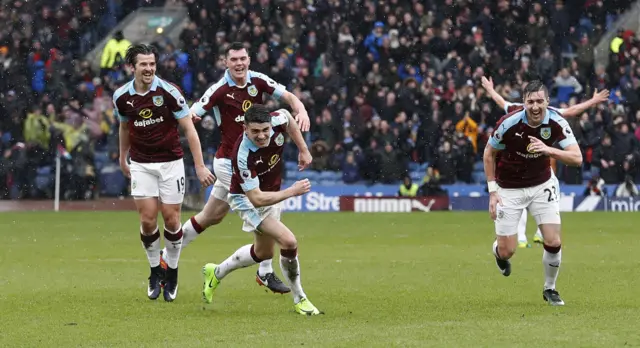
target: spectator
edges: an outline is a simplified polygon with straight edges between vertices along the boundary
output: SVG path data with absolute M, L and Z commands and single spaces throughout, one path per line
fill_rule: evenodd
M 439 170 L 443 184 L 471 180 L 471 172 L 494 124 L 503 113 L 480 88 L 479 78 L 485 75 L 494 76 L 495 90 L 507 100 L 519 102 L 523 85 L 532 78 L 540 78 L 552 88 L 554 106 L 572 105 L 596 89 L 611 89 L 611 104 L 589 110 L 571 125 L 578 134 L 586 157 L 597 154 L 606 130 L 614 150 L 618 184 L 626 173 L 638 176 L 638 134 L 640 44 L 632 31 L 622 29 L 615 41 L 609 66 L 594 64 L 592 50 L 610 23 L 632 3 L 626 0 L 553 2 L 442 0 L 425 2 L 414 0 L 383 3 L 367 0 L 356 6 L 356 2 L 318 1 L 311 6 L 301 1 L 248 0 L 245 6 L 230 7 L 219 1 L 183 0 L 190 17 L 177 42 L 160 35 L 156 42 L 162 54 L 157 72 L 179 85 L 190 99 L 200 98 L 208 86 L 221 78 L 224 68 L 220 54 L 231 41 L 241 40 L 251 49 L 252 67 L 280 81 L 306 104 L 313 122 L 309 140 L 315 153 L 314 170 L 343 168 L 351 160 L 359 175 L 346 175 L 347 181 L 357 177 L 370 182 L 397 182 L 405 174 L 408 162 L 427 162 Z M 17 1 L 8 2 L 0 11 L 6 30 L 0 32 L 0 131 L 8 140 L 2 148 L 12 153 L 4 159 L 15 165 L 20 157 L 29 106 L 39 106 L 57 133 L 66 134 L 62 143 L 69 150 L 80 149 L 114 154 L 113 130 L 118 124 L 110 115 L 110 105 L 94 106 L 132 76 L 115 58 L 127 42 L 118 32 L 101 56 L 107 58 L 100 72 L 93 71 L 84 56 L 127 14 L 142 6 L 162 6 L 164 0 L 87 2 L 79 1 Z M 203 135 L 212 128 L 210 122 L 197 125 Z M 217 144 L 215 138 L 206 140 L 208 148 Z M 57 134 L 51 135 L 51 143 L 58 143 Z M 268 101 L 269 107 L 280 107 L 275 101 Z
M 631 176 L 627 175 L 625 178 L 624 182 L 620 184 L 617 188 L 615 192 L 615 196 L 618 197 L 637 197 L 639 193 L 638 189 L 633 180 Z
M 419 187 L 415 182 L 414 184 L 410 176 L 405 176 L 402 183 L 399 188 L 397 195 L 401 197 L 416 197 L 418 194 Z
M 108 41 L 103 50 L 102 55 L 100 67 L 101 67 L 102 71 L 101 75 L 104 76 L 112 69 L 114 65 L 119 65 L 123 63 L 126 50 L 131 46 L 131 42 L 125 39 L 122 31 L 116 31 L 112 39 Z

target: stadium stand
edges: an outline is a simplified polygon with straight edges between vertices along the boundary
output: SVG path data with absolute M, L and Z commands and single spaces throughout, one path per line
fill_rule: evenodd
M 284 84 L 306 104 L 313 124 L 308 139 L 315 159 L 312 171 L 303 175 L 322 185 L 397 183 L 407 174 L 414 182 L 484 184 L 480 154 L 494 123 L 503 113 L 486 95 L 479 82 L 481 75 L 492 76 L 498 92 L 508 100 L 518 101 L 522 82 L 538 77 L 550 87 L 553 106 L 565 107 L 589 98 L 595 89 L 611 89 L 610 102 L 570 121 L 585 155 L 584 168 L 556 168 L 562 182 L 582 185 L 595 177 L 617 185 L 627 176 L 638 178 L 640 171 L 640 67 L 640 45 L 633 30 L 620 30 L 611 42 L 607 67 L 594 61 L 594 47 L 633 2 L 621 0 L 596 1 L 588 0 L 544 1 L 391 0 L 387 2 L 324 0 L 314 1 L 236 0 L 224 1 L 184 0 L 169 5 L 186 6 L 189 18 L 177 42 L 159 34 L 154 42 L 161 51 L 158 74 L 180 85 L 189 99 L 198 98 L 224 71 L 221 52 L 231 41 L 244 41 L 251 49 L 252 69 L 265 73 Z M 0 34 L 0 125 L 2 158 L 0 189 L 3 198 L 50 197 L 52 188 L 52 160 L 57 152 L 63 155 L 63 191 L 66 199 L 85 199 L 98 195 L 125 195 L 128 188 L 117 163 L 117 126 L 110 101 L 111 92 L 131 76 L 116 55 L 122 38 L 111 31 L 127 14 L 142 6 L 164 6 L 166 1 L 17 1 L 2 1 L 0 17 L 6 24 Z M 197 126 L 210 163 L 218 138 L 210 116 Z M 86 58 L 100 41 L 113 37 L 114 41 L 99 70 Z M 295 180 L 300 174 L 291 162 L 287 162 L 287 180 Z M 287 161 L 295 161 L 295 151 L 287 151 Z

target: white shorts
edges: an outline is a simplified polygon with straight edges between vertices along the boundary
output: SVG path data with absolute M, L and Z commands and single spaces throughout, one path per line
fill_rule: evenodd
M 216 181 L 214 184 L 211 194 L 214 198 L 221 200 L 226 202 L 228 197 L 229 192 L 231 183 L 232 171 L 232 164 L 230 159 L 220 158 L 214 158 L 213 165 L 214 174 L 216 177 Z
M 179 159 L 171 162 L 155 163 L 139 163 L 132 160 L 130 165 L 131 179 L 131 195 L 136 199 L 141 199 L 153 197 L 158 197 L 162 203 L 169 204 L 182 204 L 185 192 L 185 173 L 183 159 Z
M 517 234 L 517 227 L 523 213 L 524 208 L 528 210 L 535 220 L 537 225 L 546 224 L 561 224 L 559 199 L 560 201 L 559 182 L 554 175 L 547 182 L 533 187 L 525 188 L 511 189 L 499 188 L 498 193 L 502 201 L 502 205 L 498 205 L 497 210 L 497 217 L 495 221 L 496 234 L 500 236 L 508 236 Z
M 243 221 L 243 231 L 248 232 L 254 232 L 266 217 L 270 216 L 279 221 L 281 216 L 281 207 L 280 203 L 265 207 L 255 208 L 253 205 L 245 195 L 237 194 L 230 194 L 228 198 L 231 209 L 238 213 Z

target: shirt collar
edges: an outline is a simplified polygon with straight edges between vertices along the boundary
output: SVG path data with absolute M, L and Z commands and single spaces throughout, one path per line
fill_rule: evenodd
M 251 80 L 250 81 L 249 71 L 247 71 L 246 76 L 245 82 L 243 86 L 237 86 L 237 85 L 232 78 L 229 69 L 226 69 L 224 76 L 226 80 L 228 85 L 232 87 L 236 86 L 237 87 L 243 87 L 249 84 L 250 84 Z
M 548 125 L 550 120 L 550 112 L 554 112 L 550 109 L 548 107 L 545 111 L 545 116 L 541 124 L 546 125 Z M 530 125 L 529 124 L 528 122 L 526 110 L 522 110 L 522 114 L 521 118 L 524 124 Z
M 159 80 L 157 76 L 154 76 L 154 78 L 149 91 L 156 91 L 159 84 Z M 135 80 L 134 80 L 130 82 L 129 93 L 131 95 L 139 94 L 135 89 Z

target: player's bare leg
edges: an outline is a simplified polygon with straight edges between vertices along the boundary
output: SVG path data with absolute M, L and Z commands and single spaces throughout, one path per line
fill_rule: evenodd
M 183 232 L 180 221 L 181 204 L 161 204 L 161 210 L 164 222 L 164 230 L 165 248 L 163 254 L 163 258 L 167 265 L 166 273 L 164 281 L 164 291 L 163 293 L 165 301 L 171 302 L 176 299 L 178 287 L 178 263 L 182 245 L 183 236 Z
M 140 217 L 140 224 L 141 240 L 147 256 L 150 266 L 150 271 L 148 289 L 147 295 L 150 299 L 154 300 L 159 297 L 161 290 L 161 281 L 164 277 L 164 273 L 160 265 L 160 235 L 157 223 L 157 217 L 159 209 L 158 199 L 154 196 L 149 198 L 135 199 L 135 203 Z
M 528 243 L 528 242 L 526 234 L 527 220 L 528 213 L 526 209 L 523 209 L 523 211 L 519 221 L 517 229 L 518 235 L 518 247 L 521 248 L 528 248 L 532 246 Z
M 229 206 L 226 200 L 216 198 L 212 193 L 205 205 L 203 210 L 185 222 L 183 227 L 184 235 L 183 247 L 185 247 L 189 244 L 201 233 L 209 227 L 219 224 L 222 221 L 229 211 Z
M 517 246 L 517 234 L 507 236 L 501 235 L 496 236 L 496 239 L 493 244 L 492 250 L 496 259 L 496 263 L 501 272 L 505 276 L 509 276 L 511 273 L 511 264 L 509 260 L 515 253 Z
M 545 277 L 545 282 L 543 292 L 543 299 L 551 304 L 549 305 L 560 306 L 564 305 L 564 301 L 560 297 L 556 289 L 556 282 L 558 275 L 561 262 L 561 224 L 542 224 L 539 226 L 542 233 L 544 242 L 543 243 L 544 248 L 542 262 L 543 262 Z
M 533 238 L 533 242 L 539 244 L 543 244 L 543 237 L 540 228 L 538 227 L 535 234 Z
M 297 252 L 298 247 L 296 238 L 289 228 L 280 221 L 271 217 L 266 217 L 258 227 L 258 230 L 265 236 L 269 236 L 275 240 L 280 247 L 280 264 L 283 274 L 288 281 L 291 288 L 294 302 L 294 307 L 296 312 L 303 315 L 313 315 L 322 314 L 308 299 L 302 288 L 300 276 L 300 267 Z M 257 235 L 256 242 L 258 239 L 259 235 Z
M 297 313 L 305 315 L 313 315 L 322 314 L 308 299 L 301 286 L 299 262 L 297 255 L 297 240 L 291 231 L 283 223 L 269 216 L 262 221 L 254 235 L 254 244 L 243 246 L 219 265 L 211 264 L 205 265 L 203 272 L 205 276 L 205 282 L 203 286 L 203 297 L 207 303 L 211 302 L 215 290 L 223 278 L 236 269 L 247 267 L 260 262 L 265 258 L 273 258 L 274 243 L 279 243 L 281 253 L 280 262 L 283 273 L 290 283 L 294 301 L 294 307 Z
M 218 265 L 211 263 L 206 264 L 203 268 L 204 281 L 202 295 L 205 302 L 211 304 L 214 292 L 217 288 L 221 280 L 230 273 L 238 269 L 248 267 L 260 263 L 263 259 L 260 258 L 256 252 L 256 248 L 263 253 L 261 256 L 270 258 L 273 257 L 273 248 L 269 249 L 259 246 L 260 241 L 254 237 L 254 244 L 245 245 L 237 250 L 223 262 Z
M 226 200 L 218 199 L 215 195 L 213 191 L 202 211 L 197 214 L 184 223 L 183 227 L 184 237 L 182 247 L 184 248 L 189 244 L 200 234 L 209 227 L 219 224 L 229 212 L 230 208 Z M 274 271 L 272 265 L 272 258 L 267 258 L 260 262 L 260 266 L 256 275 L 256 280 L 261 286 L 265 286 L 273 292 L 283 294 L 291 291 L 277 276 Z

